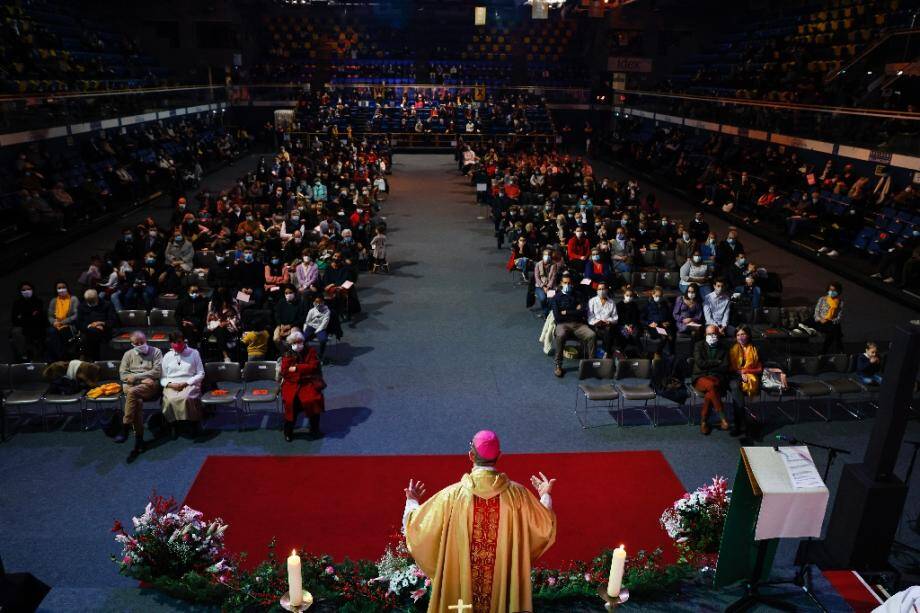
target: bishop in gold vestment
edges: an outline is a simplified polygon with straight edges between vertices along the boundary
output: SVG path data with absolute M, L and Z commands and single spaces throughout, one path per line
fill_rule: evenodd
M 457 483 L 441 490 L 420 506 L 418 499 L 424 492 L 424 485 L 410 482 L 404 519 L 404 529 L 408 548 L 418 565 L 432 580 L 429 613 L 444 613 L 460 599 L 473 605 L 473 613 L 515 613 L 532 611 L 530 567 L 554 542 L 556 526 L 550 493 L 554 481 L 542 476 L 530 479 L 540 495 L 539 500 L 527 489 L 496 469 L 495 464 L 500 456 L 498 437 L 491 431 L 481 431 L 471 442 L 470 458 L 474 463 L 474 468 Z

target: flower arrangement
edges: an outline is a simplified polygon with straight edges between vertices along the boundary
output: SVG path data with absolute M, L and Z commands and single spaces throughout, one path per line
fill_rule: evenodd
M 394 594 L 400 601 L 416 603 L 428 596 L 431 584 L 430 580 L 420 568 L 413 561 L 407 547 L 403 535 L 399 534 L 386 549 L 384 554 L 377 563 L 379 576 L 371 581 L 386 584 L 388 592 Z
M 685 494 L 662 513 L 660 523 L 667 533 L 674 541 L 683 558 L 696 564 L 712 566 L 718 553 L 730 498 L 726 480 L 722 477 L 717 476 L 712 479 L 712 483 L 698 488 L 693 492 Z
M 121 555 L 112 557 L 122 573 L 176 598 L 229 611 L 276 610 L 281 597 L 288 590 L 286 565 L 276 554 L 274 541 L 270 543 L 267 557 L 251 570 L 241 569 L 238 562 L 246 556 L 233 557 L 224 547 L 224 536 L 227 526 L 219 519 L 206 520 L 199 511 L 177 505 L 175 500 L 154 494 L 142 515 L 132 519 L 133 534 L 116 521 L 113 530 L 122 549 Z M 313 594 L 316 612 L 362 613 L 376 611 L 420 612 L 426 610 L 432 583 L 413 561 L 402 534 L 393 534 L 383 556 L 377 561 L 334 561 L 330 556 L 301 553 L 303 584 Z M 578 601 L 596 603 L 598 586 L 606 585 L 613 551 L 608 550 L 592 560 L 571 562 L 561 569 L 533 568 L 531 575 L 534 601 L 544 610 L 565 610 Z M 684 557 L 675 564 L 665 564 L 661 548 L 650 552 L 641 551 L 627 560 L 624 583 L 633 596 L 649 600 L 672 597 L 680 591 L 682 582 L 693 578 L 693 568 Z
M 136 578 L 175 596 L 199 602 L 207 602 L 224 590 L 222 586 L 227 583 L 236 570 L 236 563 L 225 549 L 224 534 L 228 526 L 218 518 L 205 522 L 202 513 L 185 506 L 180 507 L 174 499 L 160 496 L 153 493 L 142 515 L 132 518 L 133 534 L 129 533 L 120 522 L 116 521 L 112 529 L 116 541 L 123 547 L 120 556 L 111 556 L 119 565 L 122 573 Z

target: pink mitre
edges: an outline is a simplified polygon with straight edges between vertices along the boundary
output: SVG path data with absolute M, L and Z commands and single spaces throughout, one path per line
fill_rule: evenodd
M 494 432 L 490 430 L 481 430 L 475 434 L 472 440 L 472 446 L 478 456 L 484 460 L 489 461 L 497 459 L 500 454 L 500 443 L 498 435 Z

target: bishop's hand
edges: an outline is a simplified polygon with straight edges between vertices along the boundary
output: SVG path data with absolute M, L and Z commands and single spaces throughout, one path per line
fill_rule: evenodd
M 556 479 L 548 479 L 541 471 L 538 478 L 537 476 L 531 476 L 531 483 L 541 498 L 544 495 L 550 494 Z
M 410 480 L 408 487 L 404 490 L 407 500 L 412 500 L 418 503 L 425 493 L 425 487 L 422 482 Z

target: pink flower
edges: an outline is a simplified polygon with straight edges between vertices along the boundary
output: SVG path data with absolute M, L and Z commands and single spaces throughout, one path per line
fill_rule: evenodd
M 335 571 L 334 567 L 330 565 L 325 568 L 325 573 L 328 575 L 332 575 L 336 572 Z
M 584 579 L 585 581 L 590 583 L 592 580 L 590 573 L 585 573 L 584 575 Z
M 548 585 L 553 586 L 557 583 L 556 578 L 551 576 L 547 579 L 547 583 Z
M 420 599 L 425 596 L 427 590 L 423 588 L 414 591 L 410 594 L 414 602 L 416 602 Z
M 129 556 L 124 556 L 122 560 L 122 563 L 126 565 L 130 565 L 132 561 L 131 557 Z
M 424 583 L 425 587 L 430 587 L 431 583 L 431 580 L 428 578 L 426 578 Z

